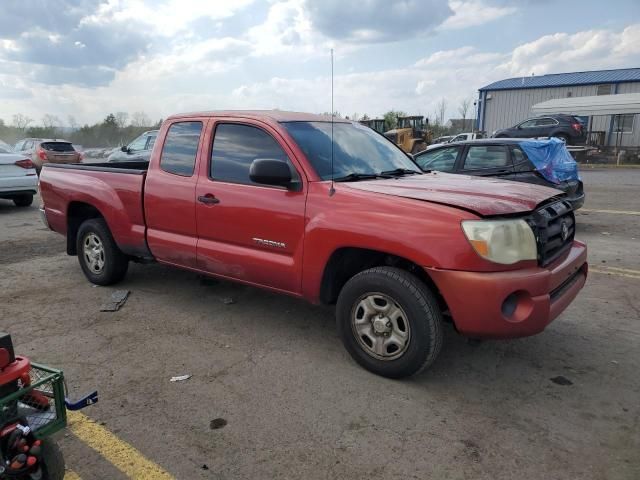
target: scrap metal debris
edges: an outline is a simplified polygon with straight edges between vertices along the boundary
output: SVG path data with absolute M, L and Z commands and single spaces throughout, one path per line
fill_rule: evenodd
M 187 375 L 183 375 L 171 377 L 170 382 L 175 382 L 184 381 L 189 379 L 193 376 L 190 374 L 185 374 Z
M 571 385 L 574 383 L 571 381 L 563 376 L 559 376 L 549 379 L 553 382 L 559 385 L 566 386 Z
M 227 420 L 223 418 L 217 418 L 210 421 L 210 429 L 215 430 L 213 429 L 218 429 L 222 428 L 227 425 Z
M 109 301 L 102 305 L 100 309 L 101 312 L 114 312 L 119 310 L 123 306 L 127 299 L 131 291 L 125 290 L 117 290 L 112 293 Z

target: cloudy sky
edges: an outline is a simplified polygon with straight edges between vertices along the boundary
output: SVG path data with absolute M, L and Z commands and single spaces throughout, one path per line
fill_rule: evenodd
M 378 115 L 392 108 L 432 117 L 439 99 L 446 98 L 449 116 L 457 117 L 458 106 L 463 99 L 477 96 L 477 89 L 499 78 L 570 71 L 640 66 L 640 0 L 561 0 L 250 0 L 1 0 L 0 17 L 0 116 L 9 124 L 14 113 L 26 114 L 38 123 L 46 112 L 65 120 L 72 114 L 77 121 L 92 123 L 115 111 L 144 111 L 154 119 L 177 112 L 229 108 L 275 108 L 316 112 L 330 111 L 329 50 L 335 48 L 335 108 L 343 114 Z

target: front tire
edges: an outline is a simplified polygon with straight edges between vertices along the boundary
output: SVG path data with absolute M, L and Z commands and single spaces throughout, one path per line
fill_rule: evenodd
M 28 207 L 32 205 L 33 201 L 33 195 L 31 194 L 26 194 L 13 198 L 13 200 L 14 204 L 18 207 Z
M 337 324 L 339 333 L 347 350 L 356 362 L 371 372 L 390 378 L 400 378 L 417 374 L 431 365 L 439 353 L 443 342 L 442 317 L 436 298 L 426 285 L 409 272 L 394 267 L 376 267 L 359 273 L 347 282 L 340 293 L 337 304 Z
M 87 279 L 94 284 L 105 286 L 114 284 L 122 280 L 126 274 L 128 267 L 128 257 L 124 255 L 115 242 L 105 221 L 101 219 L 89 219 L 82 223 L 78 231 L 76 243 L 77 252 L 80 265 Z

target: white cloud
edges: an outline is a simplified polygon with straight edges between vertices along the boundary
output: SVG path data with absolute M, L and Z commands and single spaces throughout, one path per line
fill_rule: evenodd
M 569 64 L 571 71 L 602 69 L 635 66 L 640 63 L 640 23 L 620 31 L 596 30 L 572 34 L 562 33 L 547 36 L 519 46 L 510 53 L 486 52 L 470 46 L 436 52 L 405 68 L 341 75 L 335 78 L 335 108 L 344 114 L 357 112 L 375 116 L 391 109 L 432 116 L 441 98 L 447 99 L 449 113 L 455 116 L 461 100 L 477 96 L 477 89 L 494 81 L 514 76 L 565 72 Z M 249 108 L 276 108 L 320 112 L 329 110 L 329 77 L 321 77 L 311 80 L 274 78 L 267 81 L 248 84 L 236 88 L 233 93 L 233 105 Z
M 311 53 L 317 48 L 322 40 L 313 31 L 303 7 L 303 0 L 286 0 L 271 5 L 266 18 L 264 22 L 249 29 L 246 36 L 253 47 L 253 54 L 258 56 L 282 54 L 288 52 L 296 51 L 298 55 Z
M 573 71 L 577 71 L 593 69 L 612 68 L 631 65 L 636 66 L 640 63 L 640 23 L 625 28 L 622 32 L 607 30 L 592 30 L 580 32 L 574 34 L 560 33 L 544 36 L 536 40 L 520 46 L 514 49 L 510 60 L 502 65 L 511 76 L 564 72 L 569 68 Z
M 328 65 L 328 48 L 338 41 L 340 56 L 336 58 L 335 105 L 344 115 L 356 112 L 378 115 L 392 108 L 432 116 L 438 101 L 445 98 L 453 115 L 462 99 L 476 96 L 478 88 L 499 79 L 530 74 L 636 66 L 640 63 L 640 23 L 621 30 L 603 29 L 548 35 L 518 46 L 512 51 L 486 51 L 471 39 L 464 45 L 438 51 L 416 60 L 400 62 L 406 55 L 388 58 L 378 52 L 390 49 L 377 43 L 393 38 L 393 32 L 404 40 L 397 48 L 404 49 L 414 38 L 427 45 L 429 27 L 420 28 L 419 22 L 404 23 L 408 17 L 402 7 L 384 23 L 365 12 L 360 18 L 336 18 L 340 25 L 326 25 L 319 30 L 319 18 L 331 19 L 326 10 L 316 11 L 306 8 L 306 0 L 287 0 L 268 3 L 265 17 L 242 23 L 236 34 L 229 25 L 236 26 L 238 12 L 254 1 L 210 2 L 169 0 L 157 5 L 141 0 L 108 0 L 107 4 L 93 14 L 80 20 L 87 30 L 113 32 L 109 25 L 129 25 L 143 21 L 152 33 L 150 45 L 132 53 L 131 42 L 122 42 L 130 57 L 115 56 L 124 62 L 105 67 L 67 66 L 57 72 L 38 70 L 42 66 L 16 61 L 19 38 L 0 39 L 0 87 L 4 86 L 3 111 L 6 120 L 19 111 L 36 119 L 49 112 L 63 118 L 72 113 L 80 122 L 96 122 L 112 111 L 144 111 L 154 119 L 181 111 L 226 108 L 276 108 L 318 112 L 330 111 L 330 81 L 327 75 L 316 76 L 318 62 Z M 489 22 L 513 13 L 514 7 L 485 0 L 451 0 L 448 5 L 455 12 L 440 29 L 453 29 Z M 70 58 L 81 59 L 83 55 L 97 55 L 90 35 L 71 41 Z M 194 21 L 202 28 L 202 18 L 206 28 L 211 21 L 211 28 L 205 36 L 189 27 Z M 376 59 L 369 72 L 360 70 L 365 56 Z M 92 88 L 68 85 L 79 78 L 85 81 L 79 85 L 98 85 Z M 398 5 L 414 8 L 416 2 L 401 0 Z M 296 61 L 301 67 L 292 74 L 286 74 Z M 380 0 L 365 0 L 362 9 Z M 398 25 L 410 25 L 405 36 Z M 340 8 L 340 2 L 331 1 L 331 8 Z M 33 48 L 34 52 L 43 54 L 43 48 Z M 399 23 L 391 25 L 394 17 Z
M 454 15 L 446 19 L 439 28 L 442 30 L 451 30 L 462 29 L 491 22 L 516 12 L 518 10 L 514 7 L 500 7 L 488 5 L 480 0 L 472 0 L 468 1 L 458 0 L 449 0 L 449 7 L 453 10 Z
M 231 1 L 221 0 L 168 0 L 162 3 L 139 0 L 109 0 L 101 5 L 95 14 L 85 17 L 81 22 L 88 23 L 108 23 L 112 21 L 134 21 L 145 23 L 157 33 L 164 36 L 172 36 L 187 27 L 189 23 L 201 18 L 206 18 L 212 21 L 212 25 L 218 20 L 230 17 L 240 10 L 251 4 L 255 0 L 235 0 Z

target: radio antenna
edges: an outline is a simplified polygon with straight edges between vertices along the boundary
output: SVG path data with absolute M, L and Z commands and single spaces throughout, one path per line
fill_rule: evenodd
M 331 50 L 331 186 L 329 192 L 329 196 L 333 196 L 335 194 L 334 181 L 334 68 L 333 47 Z

